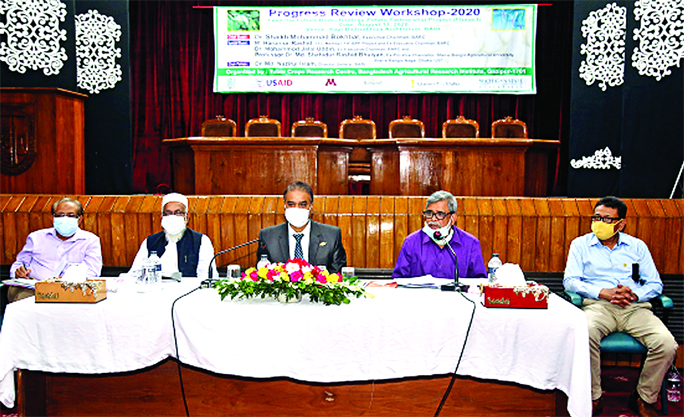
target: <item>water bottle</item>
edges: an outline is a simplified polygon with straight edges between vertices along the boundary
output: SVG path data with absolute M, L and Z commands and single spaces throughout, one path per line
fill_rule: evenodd
M 681 378 L 675 367 L 673 366 L 667 374 L 667 398 L 669 402 L 679 402 L 681 398 Z
M 271 264 L 266 254 L 262 254 L 259 261 L 258 261 L 256 266 L 257 270 L 261 268 L 261 267 L 265 267 Z
M 141 274 L 137 281 L 137 291 L 141 293 L 147 292 L 153 289 L 153 286 L 156 282 L 156 266 L 152 260 L 149 258 L 144 262 Z
M 155 273 L 154 274 L 154 283 L 160 283 L 162 280 L 162 270 L 161 261 L 158 256 L 156 251 L 150 251 L 150 255 L 148 261 L 154 268 Z
M 498 268 L 502 266 L 502 262 L 500 258 L 498 253 L 493 253 L 491 258 L 488 263 L 488 283 L 495 283 L 497 280 L 496 276 L 496 272 Z

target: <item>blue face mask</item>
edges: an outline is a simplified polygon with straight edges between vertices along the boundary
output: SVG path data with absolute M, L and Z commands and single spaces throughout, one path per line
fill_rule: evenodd
M 63 217 L 53 218 L 53 225 L 56 230 L 60 235 L 65 237 L 69 237 L 73 236 L 78 228 L 78 218 Z

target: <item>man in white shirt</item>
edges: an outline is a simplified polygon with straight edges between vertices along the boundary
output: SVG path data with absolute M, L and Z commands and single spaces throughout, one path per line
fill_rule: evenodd
M 164 196 L 162 202 L 162 217 L 161 224 L 163 231 L 149 236 L 143 241 L 128 274 L 138 277 L 142 272 L 143 266 L 152 251 L 156 251 L 161 260 L 162 270 L 162 275 L 169 275 L 174 272 L 179 272 L 185 277 L 191 277 L 208 278 L 209 264 L 214 255 L 213 245 L 209 237 L 187 227 L 188 219 L 188 199 L 183 194 L 171 193 Z M 213 277 L 218 277 L 216 265 L 212 263 Z

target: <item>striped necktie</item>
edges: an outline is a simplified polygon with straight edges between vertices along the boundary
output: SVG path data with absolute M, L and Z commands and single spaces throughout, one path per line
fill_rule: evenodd
M 303 259 L 303 252 L 302 248 L 301 241 L 304 235 L 302 234 L 294 234 L 294 239 L 295 237 L 296 243 L 294 253 L 294 258 L 297 259 Z

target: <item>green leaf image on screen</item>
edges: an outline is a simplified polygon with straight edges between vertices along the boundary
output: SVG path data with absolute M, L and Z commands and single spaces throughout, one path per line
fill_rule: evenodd
M 492 14 L 492 30 L 525 30 L 525 9 L 493 9 Z
M 227 31 L 260 31 L 260 12 L 257 10 L 227 10 Z

